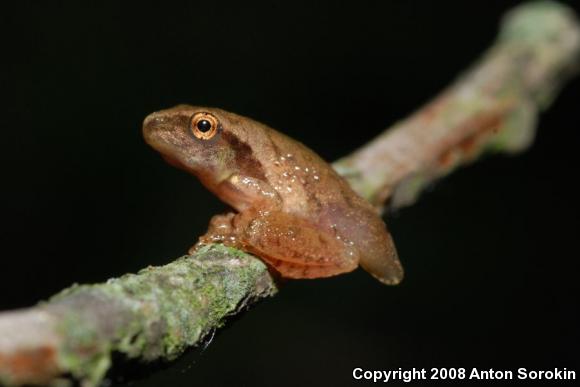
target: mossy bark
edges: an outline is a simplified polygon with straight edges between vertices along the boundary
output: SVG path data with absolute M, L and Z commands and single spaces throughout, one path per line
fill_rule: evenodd
M 130 358 L 137 358 L 147 361 L 160 359 L 169 360 L 176 358 L 186 349 L 198 343 L 209 333 L 222 326 L 227 317 L 237 313 L 255 301 L 275 294 L 277 290 L 274 280 L 261 260 L 237 250 L 220 245 L 211 245 L 198 250 L 194 255 L 184 256 L 165 266 L 145 268 L 136 274 L 129 274 L 96 285 L 76 285 L 61 292 L 39 306 L 49 324 L 45 324 L 41 329 L 51 329 L 50 336 L 59 338 L 51 362 L 40 378 L 31 381 L 43 383 L 62 372 L 70 373 L 86 385 L 97 385 L 110 366 L 111 353 L 116 350 Z M 27 375 L 20 374 L 16 363 L 13 372 L 0 371 L 3 382 L 9 384 L 20 384 Z

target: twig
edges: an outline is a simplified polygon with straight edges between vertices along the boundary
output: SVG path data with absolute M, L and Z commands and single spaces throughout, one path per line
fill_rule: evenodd
M 258 259 L 242 252 L 214 244 L 162 267 L 152 267 L 95 285 L 74 286 L 31 309 L 0 313 L 0 381 L 6 384 L 19 385 L 26 383 L 44 384 L 56 381 L 62 375 L 70 374 L 87 386 L 99 384 L 110 365 L 113 350 L 144 361 L 175 358 L 187 348 L 199 344 L 205 335 L 223 325 L 224 319 L 258 300 L 276 294 L 277 288 L 265 265 Z M 519 6 L 506 16 L 498 39 L 478 63 L 432 102 L 407 119 L 398 123 L 364 147 L 333 165 L 348 179 L 357 192 L 379 207 L 387 201 L 393 206 L 411 204 L 425 184 L 448 173 L 457 166 L 473 160 L 486 151 L 516 152 L 525 149 L 533 139 L 537 113 L 548 106 L 559 88 L 575 68 L 580 51 L 580 28 L 572 12 L 564 6 L 550 1 Z

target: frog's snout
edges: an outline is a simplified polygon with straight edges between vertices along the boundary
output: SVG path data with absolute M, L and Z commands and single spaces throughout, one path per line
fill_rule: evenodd
M 145 117 L 143 124 L 143 128 L 145 128 L 160 121 L 161 121 L 162 117 L 156 114 L 157 113 L 152 113 Z
M 182 167 L 182 164 L 191 158 L 188 151 L 189 137 L 186 132 L 182 130 L 183 120 L 181 116 L 169 114 L 165 111 L 153 112 L 145 118 L 143 122 L 142 132 L 145 142 L 174 165 Z
M 166 121 L 168 120 L 164 116 L 157 113 L 152 113 L 146 117 L 143 123 L 142 132 L 145 140 L 148 144 L 152 145 L 157 142 L 159 137 L 161 133 L 165 131 Z
M 149 134 L 154 131 L 159 129 L 164 123 L 165 121 L 165 117 L 161 115 L 156 113 L 152 113 L 147 116 L 144 120 L 143 125 L 143 134 L 145 135 Z

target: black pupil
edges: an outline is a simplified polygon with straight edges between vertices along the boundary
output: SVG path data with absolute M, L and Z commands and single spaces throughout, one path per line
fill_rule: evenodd
M 202 120 L 198 121 L 197 126 L 198 130 L 204 133 L 210 130 L 212 126 L 210 122 L 209 121 L 204 119 L 205 120 Z

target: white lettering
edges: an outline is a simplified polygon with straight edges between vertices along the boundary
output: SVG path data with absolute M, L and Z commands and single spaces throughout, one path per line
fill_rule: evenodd
M 353 379 L 358 380 L 364 379 L 365 380 L 372 380 L 374 383 L 381 382 L 387 383 L 391 381 L 398 380 L 408 383 L 414 380 L 426 380 L 426 369 L 419 369 L 413 368 L 409 370 L 403 370 L 401 367 L 397 370 L 365 370 L 360 367 L 352 369 L 352 375 Z
M 508 370 L 494 370 L 492 367 L 488 370 L 479 370 L 476 368 L 472 368 L 469 379 L 486 380 L 513 380 L 513 372 Z
M 567 368 L 560 369 L 555 367 L 553 370 L 529 370 L 529 371 L 525 368 L 518 368 L 518 379 L 523 380 L 529 379 L 530 380 L 576 380 L 576 372 L 572 370 L 567 370 Z

